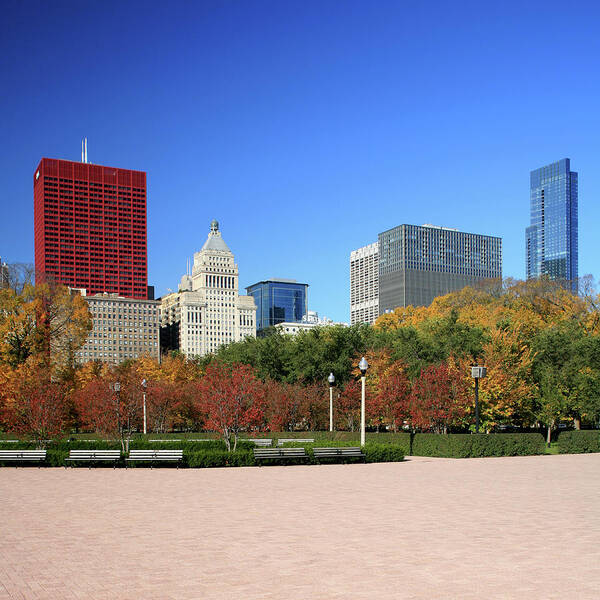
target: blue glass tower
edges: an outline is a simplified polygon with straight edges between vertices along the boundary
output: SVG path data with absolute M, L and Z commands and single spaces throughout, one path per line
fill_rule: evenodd
M 532 171 L 530 175 L 530 225 L 526 230 L 526 261 L 527 279 L 545 276 L 551 279 L 564 281 L 571 290 L 577 293 L 578 265 L 578 173 L 570 171 L 570 159 L 566 158 Z
M 299 283 L 295 280 L 275 278 L 259 282 L 246 288 L 247 294 L 253 297 L 257 306 L 256 321 L 257 332 L 261 331 L 282 322 L 300 322 L 307 313 L 307 292 L 308 284 Z

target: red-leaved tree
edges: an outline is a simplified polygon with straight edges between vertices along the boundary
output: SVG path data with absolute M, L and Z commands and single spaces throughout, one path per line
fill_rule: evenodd
M 226 365 L 213 362 L 207 369 L 206 373 L 201 382 L 202 396 L 203 403 L 206 414 L 206 427 L 210 430 L 221 431 L 228 451 L 235 451 L 240 432 L 245 431 L 250 432 L 259 430 L 264 427 L 265 406 L 265 392 L 262 382 L 257 379 L 251 367 L 243 364 Z
M 66 391 L 64 386 L 51 380 L 50 370 L 42 364 L 32 364 L 28 363 L 19 368 L 15 373 L 11 388 L 7 396 L 5 417 L 9 430 L 19 434 L 30 436 L 40 448 L 44 447 L 46 440 L 64 433 L 67 417 Z
M 338 396 L 337 402 L 334 397 L 334 416 L 336 424 L 336 429 L 343 429 L 353 431 L 359 427 L 360 423 L 361 387 L 361 382 L 354 380 L 350 380 Z
M 76 391 L 74 399 L 76 408 L 83 426 L 96 432 L 119 438 L 123 452 L 128 452 L 132 432 L 140 428 L 142 419 L 142 393 L 136 377 L 122 377 L 119 382 L 120 388 L 117 392 L 114 388 L 114 376 L 99 377 L 91 378 L 82 388 Z
M 423 431 L 432 431 L 438 433 L 447 433 L 449 427 L 460 424 L 467 412 L 468 406 L 463 382 L 464 378 L 456 369 L 449 367 L 447 363 L 442 363 L 438 365 L 431 365 L 422 370 L 420 376 L 413 383 L 410 399 L 410 419 L 412 427 Z
M 410 410 L 410 397 L 411 389 L 410 382 L 403 369 L 391 370 L 380 377 L 379 386 L 379 390 L 376 396 L 367 402 L 366 412 L 371 421 L 378 425 L 381 424 L 388 426 L 395 432 L 402 427 L 404 421 L 409 418 Z

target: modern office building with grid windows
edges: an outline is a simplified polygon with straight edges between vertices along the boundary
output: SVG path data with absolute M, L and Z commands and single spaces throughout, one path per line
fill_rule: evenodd
M 379 265 L 379 315 L 401 306 L 428 306 L 434 298 L 488 279 L 502 278 L 502 240 L 498 237 L 461 232 L 456 229 L 427 225 L 420 226 L 403 224 L 378 235 Z
M 530 225 L 526 230 L 526 270 L 528 279 L 544 277 L 562 281 L 575 292 L 577 291 L 578 267 L 578 173 L 570 170 L 570 159 L 566 158 L 530 172 Z
M 34 173 L 35 268 L 38 276 L 51 278 L 58 283 L 74 288 L 84 288 L 89 295 L 106 292 L 129 298 L 148 300 L 147 273 L 146 189 L 146 173 L 142 172 L 58 159 L 43 158 Z

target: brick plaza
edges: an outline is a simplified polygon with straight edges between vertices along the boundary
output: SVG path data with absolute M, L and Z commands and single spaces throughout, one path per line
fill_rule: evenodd
M 412 457 L 403 463 L 208 469 L 114 469 L 0 468 L 0 599 L 288 599 L 331 599 L 428 598 L 485 599 L 493 598 L 592 599 L 600 598 L 600 454 L 456 460 Z

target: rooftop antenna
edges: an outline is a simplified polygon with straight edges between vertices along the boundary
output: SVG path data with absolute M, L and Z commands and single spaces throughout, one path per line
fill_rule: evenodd
M 87 137 L 85 137 L 85 163 L 88 163 L 87 146 Z
M 84 157 L 84 140 L 82 137 L 81 144 L 81 162 L 83 163 L 85 162 Z

